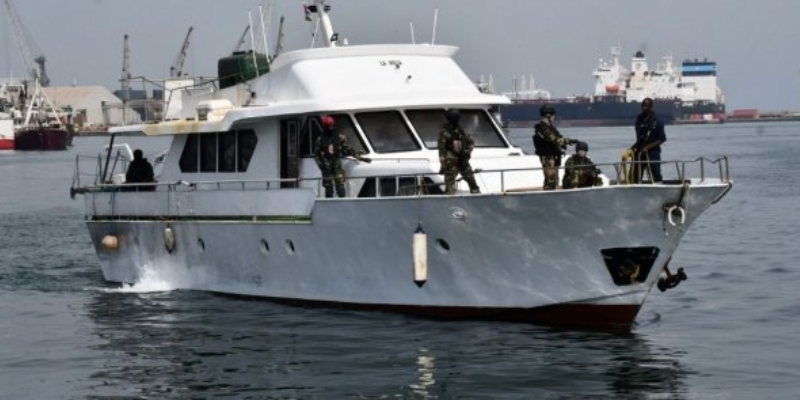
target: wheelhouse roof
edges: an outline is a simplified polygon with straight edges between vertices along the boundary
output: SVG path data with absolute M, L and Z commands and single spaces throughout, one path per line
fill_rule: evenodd
M 171 121 L 145 125 L 113 128 L 112 132 L 141 131 L 148 135 L 162 135 L 220 131 L 249 120 L 287 115 L 321 112 L 446 107 L 476 108 L 494 104 L 505 104 L 509 102 L 507 97 L 482 93 L 451 57 L 459 50 L 455 46 L 398 44 L 329 47 L 299 50 L 280 54 L 271 65 L 270 72 L 244 84 L 255 96 L 248 104 L 232 108 L 219 121 L 199 121 L 193 120 Z M 241 85 L 213 93 L 202 99 L 235 98 L 229 92 L 242 90 Z M 184 100 L 184 106 L 192 107 L 198 103 Z

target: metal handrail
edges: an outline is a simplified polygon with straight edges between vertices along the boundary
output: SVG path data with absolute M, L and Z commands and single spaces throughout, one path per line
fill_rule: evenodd
M 322 177 L 308 178 L 284 178 L 251 180 L 231 179 L 167 182 L 119 184 L 108 181 L 104 182 L 98 178 L 102 174 L 101 167 L 104 160 L 101 154 L 90 159 L 96 160 L 94 184 L 85 186 L 81 184 L 81 177 L 92 175 L 80 173 L 80 160 L 87 157 L 76 156 L 76 163 L 71 190 L 75 193 L 82 193 L 90 191 L 144 190 L 155 190 L 151 187 L 166 187 L 166 191 L 229 190 L 273 190 L 287 184 L 297 187 L 301 187 L 302 182 L 316 182 L 317 193 L 322 193 Z M 730 183 L 730 174 L 727 156 L 713 160 L 703 157 L 686 161 L 675 160 L 654 162 L 663 165 L 674 165 L 678 182 L 682 183 L 687 180 L 687 166 L 697 166 L 700 182 L 706 181 L 706 164 L 717 165 L 719 181 Z M 443 176 L 437 172 L 420 172 L 416 173 L 402 173 L 375 175 L 350 175 L 346 179 L 374 179 L 412 177 L 416 178 L 420 189 L 428 185 L 421 184 L 426 177 L 432 178 L 433 186 L 441 186 L 444 182 L 437 182 L 436 177 Z M 627 161 L 621 162 L 595 164 L 596 168 L 611 167 L 616 171 L 616 179 L 610 181 L 610 186 L 630 185 L 623 173 L 626 169 L 636 165 L 646 165 L 648 161 Z M 541 167 L 531 168 L 475 169 L 476 175 L 483 174 L 500 173 L 501 192 L 506 192 L 506 174 L 529 171 L 542 171 Z M 653 183 L 641 182 L 635 185 L 647 185 Z M 118 154 L 116 158 L 126 160 Z M 380 158 L 373 162 L 382 162 Z M 113 169 L 108 176 L 113 176 Z M 380 187 L 376 183 L 376 191 Z M 124 168 L 124 161 L 120 168 Z M 564 167 L 558 168 L 563 171 Z

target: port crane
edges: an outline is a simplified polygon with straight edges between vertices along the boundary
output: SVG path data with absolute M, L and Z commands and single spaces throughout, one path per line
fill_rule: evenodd
M 190 26 L 187 33 L 180 50 L 177 56 L 170 69 L 170 76 L 174 78 L 178 78 L 184 75 L 183 67 L 185 62 L 190 44 L 190 38 L 194 28 Z
M 245 44 L 247 35 L 250 29 L 250 28 L 249 24 L 244 30 L 238 41 L 236 43 L 233 49 L 233 53 L 237 52 L 242 51 L 244 44 Z
M 15 39 L 26 72 L 32 80 L 44 87 L 49 86 L 50 80 L 45 69 L 46 58 L 38 48 L 30 35 L 22 23 L 16 9 L 11 0 L 4 0 L 9 26 Z
M 125 34 L 123 40 L 123 59 L 121 77 L 120 77 L 122 101 L 130 100 L 130 82 L 131 78 L 130 67 L 130 59 L 129 36 L 128 34 Z

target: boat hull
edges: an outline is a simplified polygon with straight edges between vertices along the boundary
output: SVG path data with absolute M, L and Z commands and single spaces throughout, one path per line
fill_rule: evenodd
M 14 139 L 12 138 L 0 138 L 0 150 L 7 150 L 14 149 Z
M 15 134 L 15 150 L 37 151 L 42 150 L 66 150 L 71 143 L 72 139 L 71 133 L 65 129 L 42 127 L 29 128 L 18 130 Z
M 255 204 L 270 204 L 269 192 L 238 194 L 228 202 L 202 202 L 202 192 L 86 193 L 86 204 L 89 230 L 107 281 L 136 283 L 152 279 L 169 282 L 171 287 L 259 297 L 293 303 L 400 312 L 434 318 L 503 320 L 594 327 L 629 327 L 689 225 L 707 207 L 727 190 L 728 184 L 694 187 L 684 200 L 688 211 L 683 225 L 668 224 L 662 206 L 681 197 L 681 186 L 657 185 L 620 186 L 548 192 L 532 192 L 466 196 L 413 196 L 398 198 L 315 200 L 299 189 L 298 201 L 275 200 L 271 204 L 294 204 L 296 208 L 268 215 Z M 606 252 L 610 249 L 657 249 L 650 266 L 639 280 L 620 284 L 612 279 Z M 420 224 L 427 233 L 427 279 L 420 288 L 413 280 L 412 235 Z M 111 234 L 119 244 L 112 249 L 102 243 Z M 168 228 L 175 239 L 171 252 L 165 239 Z M 253 209 L 243 209 L 242 204 L 254 204 Z M 274 193 L 286 197 L 286 189 Z M 176 214 L 173 205 L 184 207 Z

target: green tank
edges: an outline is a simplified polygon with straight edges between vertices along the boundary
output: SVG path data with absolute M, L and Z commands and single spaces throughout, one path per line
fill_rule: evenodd
M 253 51 L 237 51 L 230 56 L 219 59 L 218 64 L 218 75 L 220 82 L 220 88 L 226 88 L 255 78 L 269 72 L 269 62 L 267 56 L 262 53 L 256 53 L 254 62 Z

